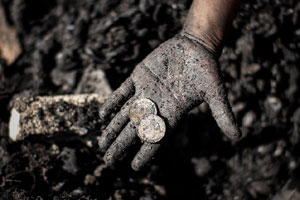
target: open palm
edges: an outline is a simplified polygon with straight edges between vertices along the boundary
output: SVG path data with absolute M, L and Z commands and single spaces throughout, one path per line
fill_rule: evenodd
M 164 43 L 157 48 L 140 63 L 136 67 L 131 75 L 112 95 L 105 103 L 100 110 L 100 115 L 101 119 L 106 120 L 114 110 L 124 102 L 123 106 L 111 121 L 102 134 L 99 140 L 99 146 L 102 152 L 106 151 L 104 158 L 105 162 L 110 165 L 122 157 L 129 146 L 134 144 L 138 137 L 137 136 L 135 126 L 129 119 L 129 107 L 136 99 L 147 98 L 156 103 L 158 110 L 158 115 L 164 119 L 167 127 L 167 135 L 171 132 L 182 117 L 190 110 L 204 101 L 207 102 L 218 125 L 227 136 L 232 139 L 237 139 L 241 136 L 240 131 L 235 122 L 233 114 L 227 98 L 225 89 L 219 69 L 217 58 L 198 42 L 184 35 L 178 35 Z M 165 139 L 157 143 L 152 143 L 144 142 L 132 162 L 132 168 L 138 170 L 146 164 L 151 159 Z

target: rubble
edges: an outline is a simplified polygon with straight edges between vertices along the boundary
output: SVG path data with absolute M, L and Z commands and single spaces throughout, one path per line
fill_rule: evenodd
M 106 98 L 105 96 L 101 96 L 97 94 L 77 94 L 75 95 L 42 96 L 26 98 L 20 98 L 16 99 L 14 107 L 11 112 L 11 116 L 9 124 L 9 137 L 14 141 L 28 135 L 52 135 L 56 133 L 65 133 L 70 132 L 85 136 L 90 130 L 95 130 L 101 126 L 101 122 L 98 116 L 98 111 L 100 107 L 104 102 Z

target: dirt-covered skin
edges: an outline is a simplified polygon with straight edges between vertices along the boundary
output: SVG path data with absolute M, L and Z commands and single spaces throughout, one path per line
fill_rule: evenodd
M 227 98 L 224 85 L 222 80 L 217 57 L 209 51 L 201 44 L 197 41 L 190 38 L 184 34 L 179 34 L 161 45 L 143 60 L 135 69 L 132 74 L 126 81 L 103 106 L 100 111 L 101 118 L 104 119 L 111 114 L 109 111 L 125 99 L 129 99 L 128 102 L 132 102 L 132 99 L 146 98 L 150 99 L 157 104 L 158 110 L 158 114 L 163 117 L 167 125 L 167 135 L 173 130 L 181 118 L 190 110 L 204 101 L 207 102 L 217 123 L 224 133 L 230 138 L 235 140 L 239 138 L 241 134 L 235 122 L 233 114 Z M 112 165 L 122 156 L 128 147 L 134 143 L 137 138 L 136 129 L 130 125 L 128 108 L 131 104 L 129 103 L 124 105 L 120 112 L 121 113 L 112 119 L 113 127 L 111 124 L 108 129 L 104 131 L 99 141 L 99 147 L 103 152 L 111 144 L 104 157 L 106 163 Z M 152 144 L 145 142 L 135 157 L 132 162 L 132 168 L 138 170 L 144 166 L 155 154 L 162 142 Z M 121 91 L 127 91 L 125 95 L 119 96 Z M 121 132 L 114 142 L 114 136 L 117 136 L 118 132 Z M 125 125 L 127 121 L 128 123 L 123 131 L 120 131 Z M 132 92 L 134 97 L 129 96 Z

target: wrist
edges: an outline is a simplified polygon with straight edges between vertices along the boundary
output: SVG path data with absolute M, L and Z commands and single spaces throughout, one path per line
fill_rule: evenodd
M 230 27 L 239 7 L 240 0 L 194 0 L 192 4 L 185 22 L 182 34 L 197 40 L 201 41 L 202 45 L 206 47 L 210 51 L 218 55 L 219 55 L 222 49 L 222 43 L 224 39 L 226 33 L 229 27 Z
M 193 26 L 188 25 L 190 24 L 185 24 L 180 34 L 199 43 L 207 49 L 208 51 L 217 56 L 219 56 L 220 53 L 222 49 L 222 45 L 221 44 L 222 40 L 219 38 L 213 33 L 208 30 L 205 29 L 205 28 L 198 25 L 196 28 Z

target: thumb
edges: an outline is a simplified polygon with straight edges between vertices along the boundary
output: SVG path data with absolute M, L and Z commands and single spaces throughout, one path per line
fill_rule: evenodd
M 214 84 L 215 87 L 210 87 L 211 90 L 207 93 L 206 100 L 212 112 L 212 114 L 216 121 L 218 125 L 226 136 L 233 140 L 238 140 L 241 136 L 241 132 L 237 125 L 230 105 L 228 100 L 226 91 L 223 82 L 219 82 L 219 84 Z

